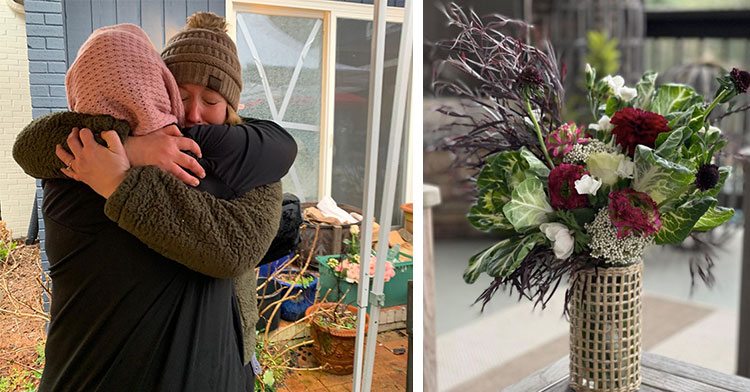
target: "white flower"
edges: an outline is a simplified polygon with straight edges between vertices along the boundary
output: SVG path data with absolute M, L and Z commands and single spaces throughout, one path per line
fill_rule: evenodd
M 590 124 L 589 127 L 590 129 L 606 131 L 610 131 L 615 126 L 610 122 L 611 118 L 609 116 L 605 115 L 603 115 L 599 120 L 597 124 Z
M 637 90 L 634 88 L 626 87 L 622 87 L 619 91 L 619 95 L 623 100 L 624 101 L 628 102 L 635 98 L 637 95 Z
M 629 157 L 625 157 L 625 159 L 621 160 L 615 173 L 620 177 L 625 178 L 634 178 L 634 163 Z
M 586 74 L 590 74 L 592 71 L 592 69 L 589 63 L 586 63 L 585 68 L 585 72 Z
M 601 186 L 603 182 L 594 178 L 589 175 L 585 174 L 580 179 L 575 181 L 575 187 L 578 193 L 582 195 L 587 194 L 595 195 Z
M 619 75 L 613 77 L 609 75 L 602 79 L 609 85 L 609 86 L 613 91 L 614 95 L 626 101 L 630 101 L 637 96 L 637 90 L 633 88 L 625 87 L 625 82 L 623 77 Z
M 557 258 L 562 259 L 566 259 L 573 253 L 574 247 L 574 240 L 568 228 L 564 225 L 560 223 L 544 223 L 540 225 L 540 229 L 553 244 L 553 250 Z

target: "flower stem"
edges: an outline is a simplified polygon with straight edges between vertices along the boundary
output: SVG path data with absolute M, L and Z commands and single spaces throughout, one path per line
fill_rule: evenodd
M 550 156 L 543 138 L 539 124 L 535 116 L 532 111 L 530 100 L 527 94 L 524 94 L 527 112 L 534 126 L 536 134 L 538 138 L 541 148 L 546 159 L 549 165 L 550 169 L 554 169 L 555 166 Z
M 711 103 L 704 113 L 703 118 L 704 122 L 708 120 L 708 117 L 710 113 L 717 104 L 730 92 L 729 89 L 724 89 Z

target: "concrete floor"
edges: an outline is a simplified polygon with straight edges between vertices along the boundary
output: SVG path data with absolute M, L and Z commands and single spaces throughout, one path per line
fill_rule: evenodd
M 485 275 L 472 285 L 464 283 L 462 276 L 469 257 L 494 243 L 490 240 L 435 240 L 436 271 L 436 327 L 438 335 L 438 371 L 440 391 L 484 390 L 475 380 L 494 378 L 493 386 L 508 385 L 566 353 L 568 326 L 562 315 L 562 296 L 566 287 L 561 287 L 545 311 L 534 310 L 528 300 L 519 301 L 500 291 L 481 314 L 479 305 L 470 305 L 492 280 Z M 724 372 L 733 373 L 736 365 L 737 325 L 742 245 L 742 231 L 725 242 L 724 251 L 716 255 L 713 271 L 717 283 L 709 289 L 699 280 L 692 293 L 688 260 L 690 253 L 671 248 L 653 247 L 645 254 L 644 289 L 644 316 L 648 315 L 647 306 L 652 310 L 652 321 L 662 325 L 651 325 L 648 329 L 653 336 L 646 348 L 650 351 Z M 706 342 L 698 347 L 696 341 Z M 644 319 L 644 331 L 648 321 Z

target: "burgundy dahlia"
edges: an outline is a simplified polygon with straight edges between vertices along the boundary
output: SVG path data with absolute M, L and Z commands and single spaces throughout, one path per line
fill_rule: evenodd
M 612 132 L 615 136 L 616 143 L 621 145 L 626 153 L 632 158 L 635 153 L 638 144 L 653 148 L 657 137 L 660 133 L 670 131 L 667 120 L 659 114 L 635 108 L 627 107 L 615 113 L 610 123 L 614 125 Z
M 588 174 L 581 165 L 567 164 L 563 163 L 551 170 L 549 176 L 549 186 L 550 200 L 552 207 L 558 210 L 562 210 L 575 209 L 587 207 L 589 203 L 587 195 L 582 195 L 578 193 L 575 187 L 575 181 L 581 178 L 584 174 Z
M 746 93 L 750 85 L 750 72 L 740 70 L 734 67 L 730 73 L 730 77 L 734 83 L 739 93 Z
M 618 234 L 618 238 L 623 238 L 632 233 L 644 237 L 655 234 L 658 232 L 662 225 L 657 208 L 657 204 L 654 201 L 648 194 L 636 191 L 630 187 L 619 191 L 612 191 L 609 196 L 610 201 L 609 206 L 609 213 L 612 224 L 617 228 Z

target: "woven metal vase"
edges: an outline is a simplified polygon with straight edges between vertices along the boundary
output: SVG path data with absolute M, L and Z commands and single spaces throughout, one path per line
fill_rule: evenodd
M 574 278 L 573 296 L 569 305 L 570 315 L 570 387 L 576 391 L 599 391 L 616 392 L 637 391 L 641 383 L 641 300 L 643 263 L 640 261 L 635 264 L 623 267 L 589 269 L 575 273 Z

